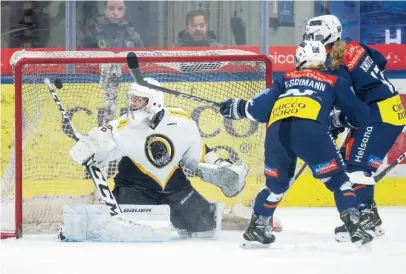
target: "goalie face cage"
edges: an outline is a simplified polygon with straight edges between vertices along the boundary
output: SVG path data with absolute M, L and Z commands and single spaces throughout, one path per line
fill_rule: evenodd
M 55 89 L 61 102 L 78 132 L 87 132 L 93 127 L 99 126 L 126 113 L 125 95 L 132 81 L 126 63 L 126 53 L 115 54 L 108 52 L 18 52 L 10 59 L 14 69 L 15 105 L 14 136 L 8 136 L 12 141 L 7 164 L 2 165 L 1 214 L 1 238 L 22 237 L 23 228 L 31 233 L 57 230 L 62 223 L 63 215 L 63 205 L 75 203 L 95 203 L 94 186 L 83 168 L 69 158 L 68 150 L 75 144 L 69 128 L 64 122 L 43 80 L 46 76 L 52 80 L 59 79 L 64 83 L 62 89 Z M 242 51 L 231 52 L 223 51 L 205 51 L 189 52 L 136 52 L 139 58 L 141 72 L 144 77 L 152 77 L 161 82 L 162 86 L 218 102 L 230 98 L 238 98 L 249 99 L 272 84 L 271 61 L 265 56 Z M 218 188 L 206 183 L 201 183 L 186 170 L 195 188 L 211 201 L 222 201 L 226 203 L 226 209 L 223 219 L 223 227 L 228 219 L 231 229 L 241 221 L 232 214 L 232 205 L 239 204 L 247 207 L 264 183 L 263 168 L 263 141 L 265 133 L 265 127 L 247 120 L 233 121 L 223 119 L 213 107 L 208 106 L 201 102 L 165 94 L 165 105 L 184 108 L 198 125 L 203 139 L 208 146 L 214 148 L 220 157 L 245 161 L 250 169 L 245 189 L 236 198 L 226 198 Z M 109 163 L 108 182 L 112 188 L 118 160 Z

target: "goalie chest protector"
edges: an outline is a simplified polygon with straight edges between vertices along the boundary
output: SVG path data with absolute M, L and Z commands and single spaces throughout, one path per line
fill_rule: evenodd
M 112 124 L 112 133 L 122 155 L 127 156 L 137 168 L 131 170 L 139 174 L 124 174 L 120 162 L 118 178 L 126 180 L 149 181 L 151 179 L 157 183 L 164 191 L 168 182 L 176 171 L 183 173 L 179 165 L 181 161 L 186 165 L 193 166 L 200 162 L 204 154 L 204 148 L 197 125 L 188 115 L 184 110 L 177 108 L 164 108 L 150 124 L 145 123 L 135 127 L 131 127 L 126 116 L 123 116 Z

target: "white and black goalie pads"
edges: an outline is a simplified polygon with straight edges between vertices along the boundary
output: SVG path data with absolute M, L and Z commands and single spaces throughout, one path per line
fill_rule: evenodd
M 171 237 L 170 207 L 167 205 L 121 205 L 122 213 L 124 217 L 132 220 L 142 225 L 134 226 L 118 221 L 110 216 L 107 206 L 101 205 L 82 205 L 66 205 L 64 208 L 64 223 L 58 235 L 59 241 L 72 242 L 82 242 L 86 241 L 91 242 L 158 242 L 169 241 Z
M 240 193 L 244 189 L 246 182 L 246 177 L 248 173 L 248 167 L 242 161 L 238 161 L 232 164 L 225 161 L 223 161 L 220 165 L 216 164 L 204 163 L 199 163 L 196 171 L 198 176 L 203 180 L 207 182 L 217 186 L 221 189 L 225 196 L 230 198 L 234 197 Z

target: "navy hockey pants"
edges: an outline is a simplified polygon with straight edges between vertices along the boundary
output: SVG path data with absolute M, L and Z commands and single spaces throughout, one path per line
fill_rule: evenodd
M 328 132 L 328 128 L 319 122 L 311 120 L 294 118 L 289 118 L 277 122 L 268 127 L 265 144 L 265 167 L 264 174 L 266 178 L 266 188 L 259 193 L 256 199 L 254 207 L 254 213 L 265 216 L 272 216 L 275 209 L 285 193 L 289 188 L 289 182 L 294 174 L 298 157 L 305 161 L 311 169 L 314 177 L 319 179 L 333 192 L 338 209 L 340 213 L 346 209 L 357 206 L 357 199 L 351 187 L 348 182 L 348 176 L 344 173 L 345 166 L 344 162 L 332 136 Z
M 376 171 L 382 163 L 385 157 L 403 130 L 403 126 L 397 126 L 381 122 L 372 122 L 368 126 L 349 133 L 341 149 L 343 155 L 347 166 L 347 171 L 348 173 L 360 171 L 364 172 L 365 176 L 372 176 L 372 172 Z M 354 184 L 353 188 L 357 195 L 361 210 L 364 208 L 370 208 L 374 201 L 374 185 Z

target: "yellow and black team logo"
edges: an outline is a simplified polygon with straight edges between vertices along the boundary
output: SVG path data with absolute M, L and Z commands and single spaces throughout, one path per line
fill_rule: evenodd
M 172 141 L 167 137 L 161 134 L 152 134 L 146 138 L 145 147 L 145 153 L 147 158 L 155 167 L 160 168 L 164 167 L 167 165 L 173 160 L 175 153 L 174 147 Z

